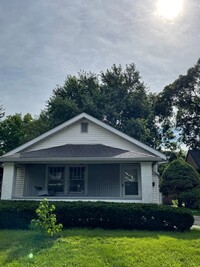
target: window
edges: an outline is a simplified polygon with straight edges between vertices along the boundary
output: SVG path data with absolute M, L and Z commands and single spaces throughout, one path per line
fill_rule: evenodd
M 81 124 L 81 133 L 87 133 L 88 131 L 88 123 L 84 122 L 82 123 Z
M 125 195 L 138 195 L 138 180 L 137 169 L 125 169 L 124 175 L 125 191 Z
M 85 191 L 85 167 L 83 166 L 74 166 L 69 168 L 69 193 L 84 193 Z
M 123 165 L 122 170 L 122 181 L 123 191 L 123 195 L 128 197 L 131 196 L 139 196 L 140 194 L 140 185 L 139 172 L 139 168 L 138 166 L 130 165 Z
M 49 194 L 58 193 L 64 193 L 64 178 L 65 168 L 63 167 L 49 167 L 48 180 L 48 192 Z

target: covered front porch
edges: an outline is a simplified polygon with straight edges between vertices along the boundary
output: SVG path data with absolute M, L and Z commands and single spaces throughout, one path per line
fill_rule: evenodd
M 159 196 L 156 192 L 158 187 L 158 178 L 156 174 L 152 172 L 152 162 L 137 162 L 99 163 L 94 163 L 84 162 L 80 164 L 67 162 L 68 163 L 40 163 L 28 163 L 24 164 L 8 163 L 4 163 L 4 173 L 3 188 L 9 188 L 6 184 L 10 183 L 10 192 L 3 190 L 2 199 L 41 199 L 45 197 L 54 200 L 60 200 L 75 201 L 79 200 L 94 201 L 138 202 L 149 203 L 159 203 Z

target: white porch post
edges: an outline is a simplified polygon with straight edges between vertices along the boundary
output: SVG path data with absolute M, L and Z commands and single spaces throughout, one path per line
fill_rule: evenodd
M 150 162 L 141 162 L 141 177 L 142 195 L 142 202 L 145 203 L 152 203 L 152 163 Z
M 12 199 L 12 195 L 14 183 L 15 167 L 14 163 L 4 163 L 3 183 L 2 184 L 2 192 L 1 199 L 3 200 L 7 200 Z

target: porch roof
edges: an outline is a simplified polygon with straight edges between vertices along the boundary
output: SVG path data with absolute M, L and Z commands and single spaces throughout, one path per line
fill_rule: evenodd
M 104 160 L 115 161 L 122 160 L 145 161 L 161 161 L 161 158 L 154 156 L 149 153 L 147 154 L 131 151 L 121 149 L 100 144 L 65 144 L 67 145 L 60 146 L 44 149 L 32 151 L 18 153 L 8 156 L 2 158 L 2 162 L 27 162 L 50 161 L 54 161 L 59 162 L 57 161 L 71 160 L 75 161 L 82 160 L 92 161 L 97 160 Z

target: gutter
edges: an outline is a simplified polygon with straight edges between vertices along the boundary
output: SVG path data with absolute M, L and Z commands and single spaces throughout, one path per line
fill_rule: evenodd
M 87 162 L 85 163 L 94 162 L 114 162 L 112 163 L 119 162 L 139 162 L 137 161 L 144 162 L 160 162 L 162 159 L 158 157 L 148 157 L 128 158 L 120 158 L 98 157 L 69 157 L 65 158 L 61 157 L 51 158 L 19 158 L 8 157 L 4 158 L 1 158 L 1 162 L 7 162 L 12 163 L 10 162 L 29 163 L 49 163 L 54 162 L 58 163 L 58 162 L 62 163 L 73 162 Z

